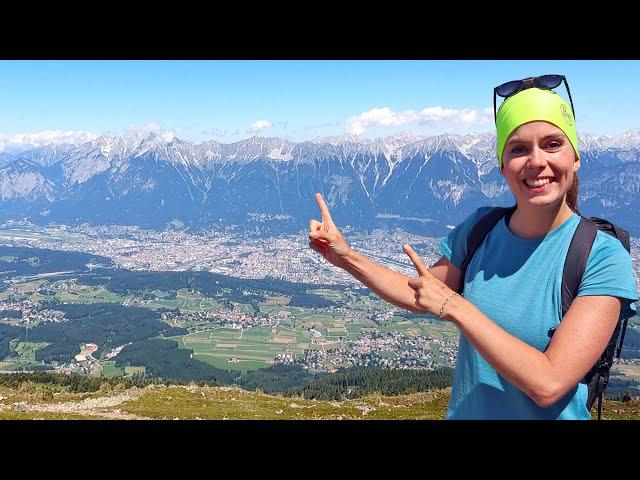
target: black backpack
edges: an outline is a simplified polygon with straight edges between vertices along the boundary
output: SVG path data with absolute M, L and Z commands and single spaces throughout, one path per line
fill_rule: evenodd
M 577 293 L 597 231 L 601 230 L 619 240 L 626 250 L 630 253 L 630 244 L 629 235 L 627 231 L 608 221 L 597 217 L 585 217 L 580 215 L 581 219 L 572 239 L 564 265 L 562 287 L 562 309 L 564 317 Z M 601 420 L 602 397 L 608 382 L 610 369 L 613 363 L 614 353 L 619 359 L 626 331 L 628 319 L 635 314 L 629 306 L 628 301 L 623 303 L 617 325 L 608 344 L 600 358 L 583 379 L 588 388 L 587 409 L 591 410 L 596 398 L 598 399 L 598 420 Z M 460 285 L 458 293 L 462 294 L 466 270 L 473 256 L 488 234 L 504 216 L 507 226 L 511 216 L 516 209 L 515 205 L 511 207 L 495 207 L 477 221 L 470 231 L 467 240 L 467 255 L 462 264 Z M 552 338 L 555 328 L 548 331 L 548 336 Z M 619 334 L 620 340 L 616 351 L 616 345 Z

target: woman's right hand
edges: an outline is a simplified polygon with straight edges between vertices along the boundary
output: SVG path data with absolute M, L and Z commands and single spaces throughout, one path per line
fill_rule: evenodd
M 314 250 L 320 253 L 327 261 L 336 266 L 342 268 L 346 267 L 346 259 L 351 249 L 334 223 L 327 207 L 321 194 L 317 193 L 315 197 L 319 207 L 322 217 L 322 222 L 312 219 L 309 224 L 309 246 Z

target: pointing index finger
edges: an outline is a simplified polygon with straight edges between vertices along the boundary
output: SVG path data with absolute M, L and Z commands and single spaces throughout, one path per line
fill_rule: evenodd
M 322 219 L 323 223 L 326 221 L 329 223 L 333 224 L 333 221 L 328 208 L 321 194 L 317 193 L 315 197 L 322 215 Z
M 424 276 L 428 274 L 428 270 L 422 260 L 413 249 L 410 245 L 406 244 L 404 246 L 404 250 L 410 258 L 420 276 Z

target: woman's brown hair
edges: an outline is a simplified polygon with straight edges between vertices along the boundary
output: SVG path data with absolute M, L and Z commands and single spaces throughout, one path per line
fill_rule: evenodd
M 574 172 L 573 182 L 571 186 L 566 195 L 566 202 L 569 207 L 576 213 L 580 214 L 578 207 L 578 195 L 579 179 L 577 173 L 578 172 Z

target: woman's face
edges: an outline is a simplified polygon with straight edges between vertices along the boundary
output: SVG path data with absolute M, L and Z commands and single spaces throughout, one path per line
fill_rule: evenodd
M 545 206 L 557 204 L 564 201 L 566 193 L 572 185 L 574 174 L 580 166 L 572 146 L 568 139 L 561 130 L 552 124 L 542 121 L 536 121 L 522 125 L 513 132 L 506 143 L 503 156 L 503 168 L 501 172 L 516 198 L 518 205 Z M 542 179 L 548 179 L 538 186 L 532 185 L 526 181 L 535 178 Z

